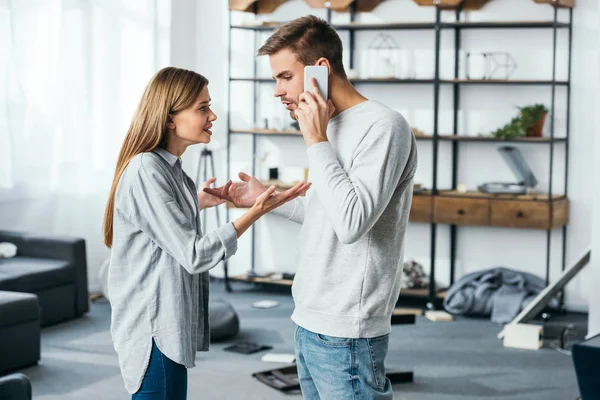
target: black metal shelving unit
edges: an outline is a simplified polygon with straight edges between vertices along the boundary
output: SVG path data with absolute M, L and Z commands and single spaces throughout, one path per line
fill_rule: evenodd
M 433 145 L 432 152 L 432 187 L 428 195 L 437 195 L 440 191 L 438 184 L 439 144 L 445 142 L 451 144 L 452 162 L 452 188 L 457 186 L 459 152 L 461 143 L 516 143 L 524 145 L 546 145 L 549 149 L 550 165 L 548 195 L 549 202 L 554 192 L 553 182 L 555 145 L 561 145 L 565 151 L 564 186 L 563 195 L 567 198 L 568 188 L 571 60 L 573 9 L 567 8 L 568 22 L 559 21 L 559 6 L 546 4 L 539 7 L 554 7 L 554 19 L 547 21 L 460 22 L 461 11 L 460 7 L 451 11 L 435 6 L 435 21 L 422 23 L 364 23 L 356 22 L 357 13 L 355 3 L 351 3 L 348 23 L 332 24 L 337 31 L 348 31 L 349 66 L 353 69 L 355 62 L 355 32 L 368 31 L 392 31 L 433 30 L 435 34 L 435 71 L 433 79 L 350 79 L 356 85 L 420 85 L 433 87 L 434 95 L 433 108 L 434 112 L 433 131 L 431 136 L 416 136 L 417 141 L 431 141 Z M 458 112 L 460 108 L 461 88 L 474 85 L 497 86 L 541 86 L 550 88 L 550 137 L 532 138 L 499 139 L 486 137 L 460 136 L 458 130 Z M 482 29 L 517 30 L 544 29 L 552 31 L 552 45 L 553 53 L 552 80 L 477 80 L 461 79 L 459 72 L 460 61 L 459 57 L 462 41 L 462 30 L 483 30 Z M 440 292 L 444 291 L 435 286 L 436 268 L 437 223 L 430 222 L 430 284 L 426 295 L 422 292 L 406 294 L 409 300 L 420 299 L 428 308 L 437 308 L 441 303 Z M 452 31 L 454 35 L 454 79 L 440 79 L 440 50 L 443 31 Z M 440 90 L 451 85 L 453 102 L 453 132 L 449 134 L 439 133 Z M 227 176 L 230 176 L 230 135 L 252 135 L 252 155 L 256 156 L 256 138 L 262 136 L 302 136 L 297 132 L 266 132 L 254 129 L 242 130 L 230 130 L 231 120 L 228 112 L 227 127 L 228 131 L 227 150 Z M 568 68 L 567 79 L 563 81 L 556 80 L 557 46 L 557 35 L 560 30 L 566 30 L 568 35 Z M 558 87 L 566 89 L 567 116 L 565 137 L 555 137 L 555 108 L 556 92 Z M 255 48 L 257 48 L 260 32 L 273 31 L 280 25 L 232 25 L 230 10 L 229 23 L 229 58 L 231 62 L 231 30 L 248 30 L 254 33 Z M 272 78 L 256 76 L 257 66 L 255 58 L 254 63 L 254 75 L 250 77 L 232 77 L 230 61 L 228 91 L 230 99 L 231 82 L 254 82 L 254 95 L 255 101 L 259 83 L 273 83 Z M 458 225 L 450 225 L 450 285 L 455 281 L 455 266 L 458 235 Z M 546 233 L 546 283 L 549 283 L 551 258 L 550 254 L 552 230 L 548 229 Z M 566 254 L 567 225 L 562 226 L 562 269 L 565 270 Z M 255 266 L 254 247 L 255 227 L 252 226 L 252 244 L 251 267 L 253 272 Z M 443 22 L 441 14 L 446 12 L 454 12 L 455 22 Z M 331 11 L 327 9 L 327 20 L 331 22 Z M 256 124 L 256 101 L 254 102 L 254 115 Z M 225 280 L 229 290 L 227 274 Z M 254 13 L 258 12 L 255 6 Z M 253 174 L 255 165 L 253 161 Z

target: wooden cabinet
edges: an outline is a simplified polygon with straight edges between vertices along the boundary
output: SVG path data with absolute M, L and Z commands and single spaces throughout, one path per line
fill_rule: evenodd
M 489 200 L 483 199 L 460 198 L 436 196 L 434 200 L 434 222 L 444 224 L 467 225 L 489 225 L 490 216 L 489 209 Z
M 410 221 L 415 222 L 431 222 L 431 218 L 432 204 L 433 199 L 431 195 L 414 195 L 412 200 L 412 204 L 410 212 Z
M 410 219 L 413 222 L 433 222 L 441 224 L 506 227 L 513 228 L 540 229 L 546 230 L 561 227 L 567 224 L 569 219 L 569 204 L 568 199 L 562 196 L 556 196 L 550 201 L 546 195 L 531 196 L 521 195 L 492 195 L 476 192 L 472 192 L 464 194 L 450 191 L 444 191 L 436 196 L 417 195 L 413 196 Z
M 549 202 L 520 201 L 500 200 L 490 200 L 491 221 L 491 225 L 518 228 L 526 228 L 547 229 L 550 225 L 550 211 L 551 207 Z

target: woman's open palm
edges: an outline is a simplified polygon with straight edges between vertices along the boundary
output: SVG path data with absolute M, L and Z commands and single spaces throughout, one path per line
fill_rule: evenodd
M 242 182 L 236 183 L 228 182 L 223 186 L 215 188 L 205 188 L 202 190 L 211 195 L 230 202 L 239 208 L 247 208 L 253 206 L 255 203 L 257 198 L 267 190 L 257 178 L 248 175 L 240 171 L 239 176 Z

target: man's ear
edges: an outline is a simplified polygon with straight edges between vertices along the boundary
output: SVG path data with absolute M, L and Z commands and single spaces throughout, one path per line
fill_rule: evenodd
M 322 57 L 318 59 L 315 64 L 317 66 L 326 66 L 328 69 L 328 73 L 330 76 L 331 72 L 331 66 L 329 60 L 323 57 Z

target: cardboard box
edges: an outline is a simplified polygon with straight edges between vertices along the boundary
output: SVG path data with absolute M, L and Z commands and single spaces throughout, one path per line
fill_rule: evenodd
M 517 348 L 522 349 L 537 350 L 543 346 L 543 326 L 530 324 L 507 324 L 504 329 L 504 334 L 503 343 L 505 347 Z

